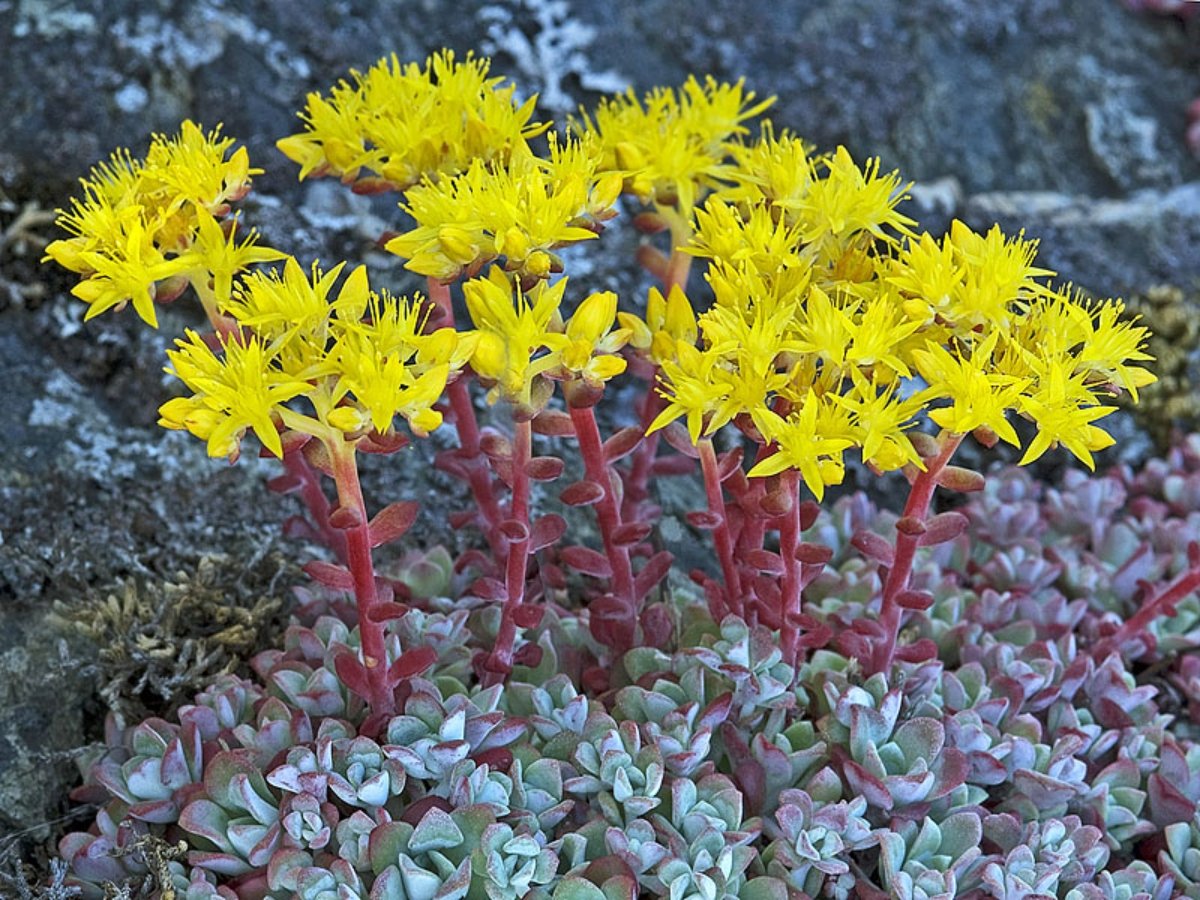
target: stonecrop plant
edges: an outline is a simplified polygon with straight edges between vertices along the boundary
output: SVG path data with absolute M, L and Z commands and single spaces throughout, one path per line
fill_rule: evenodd
M 628 900 L 983 897 L 1106 900 L 1200 895 L 1200 670 L 1200 446 L 1194 440 L 1148 468 L 1042 486 L 1018 468 L 985 475 L 954 463 L 964 440 L 1021 447 L 1024 465 L 1059 447 L 1093 469 L 1114 397 L 1150 386 L 1145 330 L 1111 302 L 1052 284 L 1032 241 L 955 222 L 940 239 L 916 230 L 901 177 L 840 147 L 825 153 L 757 118 L 773 101 L 713 79 L 613 97 L 556 131 L 481 59 L 440 52 L 420 65 L 388 59 L 307 100 L 301 132 L 278 141 L 303 178 L 336 177 L 356 192 L 398 195 L 397 227 L 379 243 L 427 281 L 426 295 L 398 296 L 352 261 L 303 263 L 262 243 L 232 209 L 258 172 L 231 140 L 187 121 L 176 136 L 155 136 L 144 160 L 120 150 L 85 179 L 46 255 L 77 274 L 88 317 L 127 305 L 154 327 L 156 306 L 192 289 L 211 327 L 179 337 L 167 363 L 182 392 L 160 406 L 161 424 L 205 440 L 209 455 L 234 461 L 251 440 L 282 467 L 270 487 L 299 496 L 307 537 L 328 552 L 312 562 L 283 645 L 252 659 L 253 678 L 223 676 L 172 717 L 108 729 L 107 750 L 77 795 L 100 805 L 94 827 L 60 842 L 72 886 L 89 898 L 134 888 L 165 897 Z M 467 510 L 424 509 L 404 496 L 370 509 L 359 481 L 360 454 L 392 455 L 441 427 L 457 434 L 436 465 L 462 482 Z M 655 282 L 643 299 L 590 290 L 569 264 L 621 213 L 643 234 L 636 260 Z M 711 540 L 712 569 L 678 572 L 654 489 L 659 478 L 698 476 L 687 541 Z M 403 540 L 419 516 L 444 516 L 473 538 L 457 557 L 439 546 L 379 557 L 377 547 Z M 909 487 L 902 509 L 879 511 L 862 495 L 827 497 L 855 464 Z

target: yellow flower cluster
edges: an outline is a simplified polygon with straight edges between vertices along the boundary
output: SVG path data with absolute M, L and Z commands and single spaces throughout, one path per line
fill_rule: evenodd
M 912 222 L 896 209 L 904 190 L 896 175 L 880 176 L 877 160 L 859 169 L 844 150 L 812 160 L 794 137 L 777 138 L 767 128 L 760 144 L 737 152 L 740 169 L 728 177 L 735 187 L 714 196 L 697 214 L 691 253 L 711 260 L 707 277 L 716 301 L 690 332 L 681 296 L 668 322 L 660 297 L 652 298 L 644 324 L 628 320 L 635 346 L 660 366 L 660 392 L 667 402 L 651 431 L 682 417 L 694 442 L 731 422 L 776 450 L 750 470 L 753 477 L 796 468 L 816 497 L 843 478 L 845 450 L 858 447 L 865 461 L 881 471 L 924 464 L 906 433 L 923 415 L 948 432 L 1021 444 L 1007 413 L 1014 412 L 1037 427 L 1021 462 L 1030 462 L 1059 442 L 1091 467 L 1092 453 L 1113 442 L 1094 422 L 1112 411 L 1102 397 L 1147 386 L 1155 377 L 1133 363 L 1145 361 L 1146 328 L 1120 320 L 1120 302 L 1091 303 L 1046 283 L 1052 273 L 1034 264 L 1036 244 L 992 230 L 982 236 L 956 221 L 942 242 L 911 232 Z
M 84 277 L 71 293 L 88 303 L 87 319 L 131 301 L 140 318 L 156 328 L 155 299 L 173 296 L 191 282 L 210 306 L 212 292 L 228 294 L 233 273 L 253 263 L 282 258 L 278 252 L 257 245 L 254 234 L 239 242 L 235 235 L 235 220 L 219 221 L 249 189 L 251 176 L 262 172 L 251 168 L 245 148 L 229 153 L 234 141 L 220 136 L 219 128 L 207 133 L 192 121 L 184 121 L 177 136 L 155 135 L 145 159 L 134 159 L 128 151 L 118 151 L 82 180 L 83 198 L 73 198 L 70 210 L 59 210 L 58 224 L 73 236 L 50 243 L 45 257 Z
M 282 273 L 255 273 L 243 279 L 221 311 L 244 327 L 212 344 L 190 331 L 168 354 L 171 372 L 192 391 L 191 396 L 173 399 L 160 408 L 160 425 L 186 431 L 208 442 L 209 455 L 236 458 L 246 429 L 252 429 L 266 448 L 280 457 L 283 451 L 279 427 L 324 439 L 337 432 L 352 437 L 372 430 L 385 435 L 399 414 L 416 433 L 425 433 L 441 425 L 441 414 L 433 408 L 452 374 L 462 369 L 473 351 L 475 339 L 446 328 L 425 334 L 428 306 L 420 297 L 411 300 L 371 291 L 365 268 L 354 269 L 344 279 L 335 297 L 333 290 L 345 264 L 323 273 L 315 264 L 310 276 L 289 256 Z M 308 402 L 307 412 L 286 404 L 299 397 Z
M 307 130 L 280 140 L 276 145 L 290 159 L 301 166 L 300 177 L 330 174 L 352 183 L 366 170 L 379 180 L 377 186 L 403 190 L 425 179 L 464 172 L 475 161 L 505 163 L 515 152 L 527 150 L 527 141 L 549 127 L 531 121 L 537 96 L 517 105 L 513 85 L 501 86 L 504 78 L 488 78 L 489 60 L 470 56 L 458 63 L 452 51 L 444 50 L 429 57 L 423 65 L 401 63 L 396 56 L 381 61 L 364 73 L 351 71 L 352 82 L 343 81 L 333 88 L 328 98 L 312 92 L 301 115 Z
M 623 95 L 602 101 L 592 116 L 585 115 L 576 130 L 596 136 L 604 152 L 604 169 L 624 174 L 626 190 L 667 215 L 689 220 L 694 206 L 707 190 L 720 186 L 733 172 L 729 159 L 737 137 L 747 132 L 743 122 L 759 114 L 774 102 L 773 97 L 755 103 L 755 94 L 744 90 L 742 80 L 734 84 L 719 83 L 710 77 L 702 84 L 691 76 L 678 92 L 670 88 L 654 88 L 640 101 L 632 90 Z
M 387 242 L 386 249 L 408 259 L 405 268 L 444 281 L 452 281 L 465 271 L 470 273 L 497 257 L 504 257 L 504 269 L 517 273 L 526 281 L 546 277 L 563 267 L 552 251 L 563 245 L 596 237 L 599 224 L 616 214 L 612 207 L 621 191 L 621 176 L 599 172 L 600 150 L 593 142 L 569 140 L 562 145 L 551 139 L 549 158 L 540 158 L 527 151 L 514 154 L 507 165 L 491 167 L 477 158 L 463 174 L 433 182 L 429 180 L 407 191 L 404 208 L 417 223 L 415 228 Z

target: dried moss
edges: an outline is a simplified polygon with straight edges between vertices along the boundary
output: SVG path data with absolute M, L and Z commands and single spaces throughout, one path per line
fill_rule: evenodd
M 1200 393 L 1196 387 L 1200 372 L 1200 317 L 1196 314 L 1200 303 L 1200 293 L 1188 293 L 1176 286 L 1157 285 L 1128 300 L 1129 312 L 1140 315 L 1152 333 L 1148 349 L 1156 360 L 1153 369 L 1160 380 L 1144 391 L 1139 405 L 1127 404 L 1138 422 L 1151 436 L 1161 451 L 1169 447 L 1174 436 L 1195 431 L 1200 425 Z
M 221 554 L 202 557 L 195 571 L 159 581 L 142 577 L 125 579 L 101 602 L 86 598 L 54 603 L 54 621 L 97 644 L 98 692 L 109 709 L 127 721 L 173 709 L 220 674 L 234 671 L 281 633 L 286 588 L 300 579 L 295 565 L 275 551 L 243 562 Z

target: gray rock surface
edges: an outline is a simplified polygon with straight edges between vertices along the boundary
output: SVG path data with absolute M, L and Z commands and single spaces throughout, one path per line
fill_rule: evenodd
M 318 186 L 301 186 L 272 143 L 294 129 L 303 97 L 390 52 L 415 60 L 442 46 L 495 54 L 496 70 L 541 93 L 548 113 L 560 117 L 603 91 L 681 82 L 688 72 L 746 78 L 754 90 L 780 98 L 770 116 L 823 148 L 845 143 L 858 158 L 877 154 L 915 180 L 921 218 L 935 229 L 957 214 L 979 228 L 997 221 L 1043 239 L 1043 257 L 1065 277 L 1105 294 L 1166 280 L 1186 285 L 1200 277 L 1200 168 L 1184 147 L 1185 106 L 1200 90 L 1200 34 L 1172 20 L 1135 16 L 1114 0 L 747 0 L 737 3 L 688 0 L 465 0 L 454 4 L 432 0 L 266 0 L 0 0 L 0 232 L 33 200 L 50 209 L 65 202 L 77 177 L 116 146 L 143 147 L 151 131 L 173 131 L 186 116 L 245 140 L 255 163 L 267 167 L 248 212 L 271 243 L 305 258 L 360 257 L 392 210 Z M 233 469 L 210 463 L 197 443 L 154 429 L 154 407 L 167 394 L 160 372 L 162 346 L 186 323 L 186 310 L 169 316 L 160 335 L 148 334 L 125 315 L 82 324 L 62 274 L 35 266 L 36 247 L 13 234 L 0 239 L 0 357 L 6 396 L 0 411 L 0 814 L 0 852 L 18 836 L 47 839 L 74 777 L 68 752 L 97 738 L 100 708 L 91 695 L 85 648 L 66 647 L 83 664 L 64 665 L 57 633 L 43 620 L 51 603 L 82 594 L 101 598 L 124 578 L 164 579 L 215 551 L 244 562 L 278 539 L 275 525 L 292 506 L 262 491 L 263 467 L 250 460 Z M 426 479 L 429 458 L 415 455 L 404 469 L 416 489 L 445 501 L 446 484 Z M 598 282 L 629 285 L 602 259 L 593 272 Z M 398 267 L 379 259 L 381 278 L 398 280 Z

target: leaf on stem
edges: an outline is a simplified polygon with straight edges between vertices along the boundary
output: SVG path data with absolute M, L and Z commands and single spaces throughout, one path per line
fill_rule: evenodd
M 364 522 L 363 513 L 359 508 L 339 506 L 330 513 L 328 520 L 330 527 L 341 530 L 350 530 L 361 526 Z
M 576 545 L 564 548 L 561 552 L 561 559 L 568 566 L 584 574 L 600 578 L 610 578 L 612 573 L 611 567 L 606 557 L 602 554 L 590 548 Z
M 581 480 L 570 485 L 561 492 L 560 499 L 566 505 L 572 507 L 593 505 L 604 498 L 604 489 L 600 484 L 589 480 Z
M 606 462 L 612 463 L 626 456 L 638 447 L 643 437 L 643 432 L 639 427 L 630 426 L 620 430 L 608 438 L 603 444 L 603 453 Z
M 546 514 L 535 521 L 532 528 L 530 538 L 530 552 L 536 552 L 557 542 L 566 531 L 566 522 L 563 517 L 556 514 Z
M 551 456 L 538 456 L 530 459 L 526 467 L 526 471 L 531 480 L 542 482 L 552 481 L 560 476 L 564 468 L 564 463 L 562 459 Z
M 979 492 L 985 487 L 986 479 L 981 473 L 959 466 L 948 465 L 937 475 L 936 482 L 939 486 L 962 493 Z
M 879 535 L 868 531 L 859 531 L 852 537 L 851 544 L 868 558 L 890 568 L 894 565 L 894 549 L 888 541 Z
M 371 519 L 369 529 L 372 547 L 378 547 L 402 537 L 411 527 L 415 521 L 421 506 L 415 501 L 398 501 L 387 506 Z
M 313 579 L 324 586 L 339 590 L 348 591 L 354 591 L 354 582 L 353 577 L 349 570 L 342 566 L 322 561 L 312 561 L 303 566 L 303 570 Z
M 673 422 L 662 431 L 664 438 L 670 446 L 678 452 L 691 459 L 699 459 L 700 455 L 698 450 L 692 443 L 685 427 L 680 422 Z
M 569 414 L 561 410 L 544 409 L 531 420 L 532 431 L 536 434 L 553 437 L 575 437 L 575 431 Z
M 339 654 L 334 659 L 334 667 L 339 680 L 357 695 L 365 700 L 370 700 L 370 692 L 367 672 L 365 667 L 350 650 Z
M 761 549 L 752 549 L 742 554 L 742 558 L 752 567 L 762 572 L 774 575 L 782 575 L 785 567 L 779 554 Z
M 962 513 L 955 511 L 950 511 L 933 516 L 925 522 L 926 529 L 919 539 L 919 546 L 930 546 L 943 543 L 954 539 L 965 532 L 969 524 L 967 517 Z
M 437 661 L 437 653 L 432 647 L 424 646 L 409 650 L 401 654 L 392 664 L 388 670 L 388 679 L 393 685 L 422 673 Z
M 617 546 L 626 547 L 638 544 L 647 538 L 653 529 L 650 522 L 628 522 L 620 525 L 612 532 L 612 540 Z
M 648 559 L 645 564 L 635 577 L 634 581 L 635 595 L 639 597 L 644 597 L 658 585 L 671 569 L 671 565 L 674 557 L 669 551 L 660 551 Z
M 693 527 L 700 530 L 714 530 L 722 526 L 725 520 L 721 514 L 707 510 L 696 510 L 685 514 L 686 521 Z

